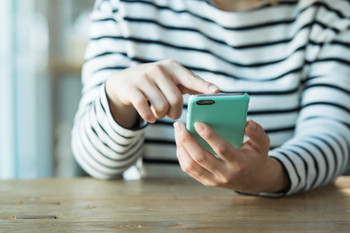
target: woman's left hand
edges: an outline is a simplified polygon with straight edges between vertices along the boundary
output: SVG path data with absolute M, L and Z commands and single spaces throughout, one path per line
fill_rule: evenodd
M 282 191 L 288 187 L 289 181 L 285 172 L 281 164 L 275 159 L 268 157 L 270 142 L 269 138 L 261 126 L 252 120 L 248 120 L 245 129 L 245 134 L 249 137 L 238 150 L 220 136 L 210 127 L 204 123 L 195 123 L 196 130 L 201 137 L 208 142 L 219 158 L 203 148 L 199 144 L 190 134 L 186 129 L 183 123 L 177 122 L 174 124 L 177 149 L 177 156 L 182 170 L 206 186 L 215 187 L 221 187 L 248 193 L 257 194 L 262 192 L 273 193 Z

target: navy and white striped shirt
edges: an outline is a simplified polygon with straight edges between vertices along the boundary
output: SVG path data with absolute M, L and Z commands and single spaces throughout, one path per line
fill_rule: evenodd
M 135 164 L 142 177 L 167 177 L 188 176 L 181 171 L 177 160 L 172 120 L 166 118 L 149 125 L 144 124 L 136 129 L 126 129 L 115 122 L 110 111 L 104 85 L 106 79 L 117 71 L 143 63 L 151 62 L 167 59 L 174 59 L 204 79 L 214 83 L 224 92 L 236 91 L 249 93 L 251 97 L 248 116 L 263 126 L 271 140 L 270 156 L 280 161 L 288 174 L 291 184 L 287 194 L 313 189 L 331 182 L 349 168 L 350 140 L 350 0 L 280 0 L 278 6 L 267 5 L 244 12 L 224 12 L 202 0 L 98 0 L 92 13 L 91 39 L 87 49 L 83 71 L 83 86 L 82 97 L 72 133 L 72 145 L 75 158 L 85 171 L 94 177 L 104 179 L 120 177 L 124 171 Z M 183 114 L 179 120 L 185 122 L 188 96 L 184 96 Z

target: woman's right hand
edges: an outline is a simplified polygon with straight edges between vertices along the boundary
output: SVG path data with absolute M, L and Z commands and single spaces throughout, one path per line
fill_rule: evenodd
M 184 67 L 174 60 L 164 60 L 158 62 L 142 64 L 137 66 L 126 69 L 116 73 L 107 79 L 106 84 L 106 90 L 109 102 L 114 119 L 120 124 L 125 127 L 129 127 L 133 126 L 138 118 L 138 114 L 146 121 L 153 123 L 158 119 L 164 118 L 166 116 L 173 120 L 177 119 L 181 116 L 183 105 L 183 94 L 214 94 L 219 92 L 219 88 L 215 85 L 205 81 Z

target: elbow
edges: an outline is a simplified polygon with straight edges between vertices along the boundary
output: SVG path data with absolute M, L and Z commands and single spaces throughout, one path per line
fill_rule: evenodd
M 123 172 L 126 169 L 117 169 L 102 165 L 98 160 L 98 159 L 93 156 L 86 148 L 86 146 L 80 137 L 77 135 L 75 130 L 73 128 L 72 134 L 71 147 L 74 159 L 78 164 L 87 174 L 96 179 L 103 180 L 109 180 L 118 179 L 122 178 Z

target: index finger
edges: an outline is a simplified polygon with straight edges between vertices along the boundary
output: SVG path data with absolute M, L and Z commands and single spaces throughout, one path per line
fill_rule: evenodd
M 194 73 L 187 69 L 177 62 L 173 60 L 169 60 L 168 63 L 171 65 L 165 67 L 169 70 L 168 71 L 178 84 L 182 85 L 184 88 L 181 90 L 187 90 L 186 93 L 192 92 L 196 92 L 206 94 L 215 94 L 219 92 L 220 90 L 215 84 L 208 82 L 204 80 Z
M 222 161 L 220 160 L 200 146 L 198 142 L 194 139 L 186 129 L 183 123 L 179 122 L 175 122 L 177 123 L 174 123 L 175 133 L 176 144 L 183 147 L 188 154 L 194 162 L 195 162 L 203 168 L 212 173 L 216 173 L 221 171 L 220 167 L 222 166 Z

